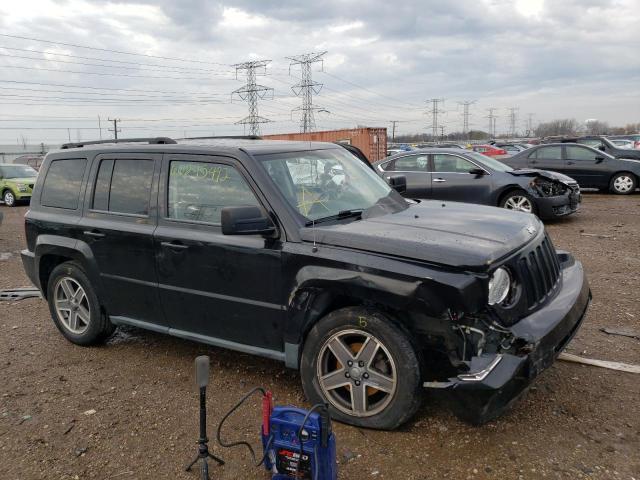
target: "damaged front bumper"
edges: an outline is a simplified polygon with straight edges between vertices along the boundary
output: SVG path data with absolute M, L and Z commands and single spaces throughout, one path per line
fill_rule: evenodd
M 537 375 L 552 364 L 576 333 L 586 313 L 591 297 L 590 289 L 582 264 L 569 257 L 562 264 L 562 287 L 554 299 L 544 307 L 519 321 L 509 329 L 515 338 L 519 339 L 524 346 L 518 353 L 507 353 L 485 354 L 473 357 L 469 363 L 469 371 L 461 373 L 445 382 L 425 382 L 424 387 L 445 389 L 452 399 L 452 407 L 457 415 L 472 423 L 479 424 L 492 420 L 501 414 L 521 394 Z
M 538 216 L 543 219 L 549 219 L 568 215 L 577 211 L 581 201 L 581 193 L 574 191 L 569 192 L 569 193 L 562 195 L 547 197 L 542 197 L 536 198 L 536 204 L 538 211 Z

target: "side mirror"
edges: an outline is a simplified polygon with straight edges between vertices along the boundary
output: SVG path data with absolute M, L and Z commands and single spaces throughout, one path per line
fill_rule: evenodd
M 256 206 L 237 206 L 235 207 L 224 207 L 221 211 L 221 217 L 222 233 L 226 235 L 253 235 L 258 234 L 263 235 L 275 233 L 275 227 L 270 218 L 266 215 L 262 209 Z
M 600 145 L 598 148 L 598 150 L 603 151 L 605 151 L 606 150 L 604 145 Z
M 480 168 L 473 168 L 468 171 L 469 175 L 470 174 L 478 176 L 482 176 L 486 174 L 485 170 L 484 170 Z
M 596 163 L 600 163 L 604 161 L 604 157 L 600 156 L 596 156 L 595 159 Z
M 406 177 L 402 175 L 396 175 L 388 177 L 387 181 L 391 188 L 395 189 L 398 193 L 402 193 L 406 192 Z

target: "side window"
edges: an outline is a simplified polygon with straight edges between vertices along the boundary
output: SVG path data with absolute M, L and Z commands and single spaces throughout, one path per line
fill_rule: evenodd
M 595 157 L 599 155 L 598 154 L 589 149 L 577 146 L 566 146 L 566 155 L 568 159 L 575 160 L 580 160 L 595 161 Z
M 474 164 L 458 156 L 446 154 L 433 154 L 434 164 L 434 172 L 445 173 L 468 173 L 473 168 L 477 168 Z
M 428 170 L 428 155 L 410 155 L 402 157 L 395 160 L 395 171 L 410 171 L 423 172 Z
M 41 204 L 45 206 L 77 210 L 82 181 L 87 163 L 87 159 L 64 159 L 62 160 L 53 160 L 50 164 L 44 181 L 41 198 Z
M 562 146 L 551 146 L 549 147 L 542 147 L 536 151 L 537 155 L 536 157 L 528 157 L 531 158 L 545 159 L 556 160 L 561 160 L 562 156 Z
M 221 164 L 187 161 L 172 161 L 170 165 L 168 188 L 168 217 L 174 219 L 204 222 L 214 224 L 220 224 L 222 207 L 230 206 L 260 206 L 259 202 L 245 180 L 235 168 L 227 165 Z
M 96 179 L 93 202 L 93 209 L 110 212 L 140 215 L 149 215 L 149 201 L 154 168 L 154 161 L 145 159 L 108 159 L 101 161 Z

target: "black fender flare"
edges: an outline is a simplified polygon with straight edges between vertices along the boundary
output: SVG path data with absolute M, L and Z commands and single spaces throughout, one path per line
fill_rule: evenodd
M 55 235 L 50 235 L 46 234 L 38 236 L 34 250 L 35 260 L 35 275 L 40 284 L 40 269 L 43 258 L 50 255 L 68 258 L 77 262 L 82 267 L 92 283 L 98 297 L 101 298 L 102 286 L 97 262 L 89 245 L 85 242 L 72 238 Z M 46 298 L 47 285 L 39 285 L 43 294 Z

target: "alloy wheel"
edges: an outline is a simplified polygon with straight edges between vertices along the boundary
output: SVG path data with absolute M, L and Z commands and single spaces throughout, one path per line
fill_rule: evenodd
M 322 346 L 317 364 L 317 375 L 320 386 L 325 396 L 335 408 L 351 416 L 366 417 L 374 415 L 385 409 L 393 398 L 397 387 L 397 370 L 393 359 L 388 350 L 380 340 L 369 333 L 359 330 L 343 330 L 331 336 Z
M 505 202 L 504 207 L 508 209 L 525 212 L 528 213 L 532 213 L 533 209 L 532 203 L 527 197 L 523 196 L 512 196 Z
M 56 312 L 59 320 L 65 328 L 70 332 L 78 335 L 84 333 L 89 326 L 90 320 L 90 307 L 88 298 L 82 286 L 74 279 L 70 277 L 63 277 L 58 280 L 54 290 L 54 300 Z
M 3 198 L 5 205 L 9 206 L 13 206 L 15 202 L 15 197 L 11 191 L 6 191 Z
M 614 181 L 613 186 L 616 191 L 620 193 L 628 193 L 633 187 L 634 181 L 630 176 L 622 175 L 617 177 Z

